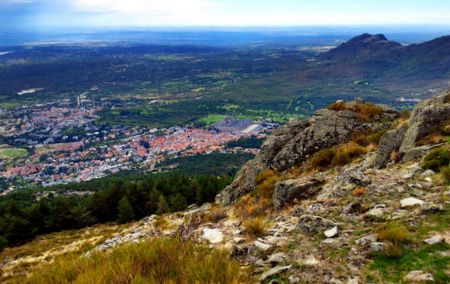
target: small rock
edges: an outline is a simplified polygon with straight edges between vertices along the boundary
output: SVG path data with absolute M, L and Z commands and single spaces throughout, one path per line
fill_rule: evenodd
M 287 266 L 278 266 L 271 269 L 262 274 L 260 278 L 260 281 L 263 281 L 269 277 L 273 276 L 290 269 L 293 266 L 291 265 Z
M 382 252 L 384 249 L 384 243 L 380 242 L 373 242 L 371 245 L 371 250 L 374 252 Z
M 244 238 L 239 238 L 237 237 L 233 239 L 236 244 L 240 244 L 245 243 L 246 239 Z
M 327 238 L 331 238 L 337 235 L 338 233 L 338 226 L 334 226 L 334 227 L 330 229 L 325 231 L 324 233 Z
M 254 247 L 255 246 L 259 249 L 263 251 L 267 251 L 273 248 L 273 245 L 267 244 L 259 241 L 255 241 L 254 243 Z
M 394 212 L 393 212 L 390 219 L 394 220 L 398 220 L 406 218 L 408 216 L 409 212 L 408 210 L 398 210 Z
M 425 213 L 433 213 L 441 211 L 443 211 L 443 208 L 440 206 L 432 202 L 425 202 L 420 205 L 420 210 Z
M 285 254 L 281 253 L 275 253 L 277 254 L 273 254 L 269 257 L 268 262 L 272 263 L 272 265 L 277 264 L 283 261 L 285 258 L 286 257 Z
M 444 242 L 445 241 L 444 237 L 441 236 L 441 235 L 438 235 L 434 236 L 423 241 L 426 243 L 432 245 Z
M 359 284 L 359 277 L 355 277 L 353 278 L 349 277 L 347 281 L 347 284 Z
M 219 243 L 223 241 L 223 233 L 218 229 L 213 229 L 205 228 L 203 231 L 203 239 L 207 240 L 208 241 L 212 244 L 214 244 Z
M 377 236 L 376 234 L 372 234 L 361 238 L 356 241 L 356 244 L 362 246 L 366 246 L 371 244 L 377 241 Z
M 408 170 L 406 174 L 402 176 L 402 178 L 407 179 L 411 178 L 416 174 L 423 172 L 423 169 L 420 167 L 416 165 L 413 165 L 408 167 Z
M 436 174 L 433 170 L 429 169 L 427 170 L 421 174 L 421 178 L 425 179 L 428 178 L 429 178 Z
M 288 278 L 289 282 L 289 283 L 293 284 L 298 283 L 300 282 L 300 278 L 296 277 L 298 276 L 292 275 Z
M 407 281 L 413 282 L 417 282 L 434 281 L 434 278 L 432 274 L 431 273 L 427 273 L 419 270 L 413 270 L 415 271 L 410 271 L 405 277 L 404 279 Z
M 413 197 L 409 197 L 409 198 L 402 199 L 400 202 L 401 206 L 401 208 L 407 207 L 411 207 L 417 205 L 421 205 L 425 202 L 421 200 Z
M 369 219 L 372 219 L 377 220 L 382 219 L 385 212 L 385 209 L 383 208 L 373 208 L 365 213 L 365 217 Z
M 314 266 L 320 263 L 319 262 L 313 255 L 312 255 L 307 258 L 307 259 L 302 262 L 303 265 L 308 266 Z

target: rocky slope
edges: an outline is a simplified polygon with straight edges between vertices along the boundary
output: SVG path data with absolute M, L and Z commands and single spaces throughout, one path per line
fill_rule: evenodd
M 199 208 L 191 207 L 188 211 L 160 216 L 151 216 L 120 231 L 92 250 L 107 250 L 122 243 L 161 236 L 177 236 L 201 243 L 209 243 L 212 248 L 228 249 L 231 257 L 241 259 L 243 269 L 254 274 L 254 283 L 392 283 L 423 282 L 448 283 L 450 279 L 450 219 L 449 215 L 450 193 L 448 183 L 443 175 L 423 168 L 423 157 L 434 148 L 441 146 L 449 147 L 448 138 L 450 123 L 450 91 L 429 100 L 421 102 L 408 120 L 400 118 L 400 113 L 385 106 L 377 107 L 359 99 L 349 102 L 338 102 L 327 109 L 318 111 L 309 121 L 294 121 L 280 129 L 264 143 L 259 155 L 243 167 L 232 184 L 217 196 L 217 204 L 205 204 Z M 365 151 L 345 164 L 313 166 L 321 149 L 347 150 L 363 146 Z M 32 260 L 18 256 L 3 263 L 2 272 L 7 273 L 22 261 L 34 264 Z M 377 147 L 360 136 L 385 132 Z

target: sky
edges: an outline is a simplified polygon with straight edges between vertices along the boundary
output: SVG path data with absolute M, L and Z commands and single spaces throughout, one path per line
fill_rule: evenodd
M 345 25 L 349 26 L 360 25 L 427 25 L 450 26 L 450 0 L 445 0 L 262 0 L 0 0 L 0 29 L 7 30 L 30 30 L 87 27 L 108 28 L 161 27 L 230 26 L 248 27 L 257 26 L 314 26 Z

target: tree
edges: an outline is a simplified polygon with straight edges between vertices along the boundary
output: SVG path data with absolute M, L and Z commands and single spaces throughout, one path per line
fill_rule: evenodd
M 158 214 L 162 214 L 168 212 L 169 210 L 169 206 L 166 199 L 164 195 L 161 194 L 158 199 L 158 208 L 156 213 Z
M 123 223 L 129 222 L 133 220 L 135 216 L 134 215 L 133 209 L 125 195 L 119 202 L 118 209 L 118 222 Z

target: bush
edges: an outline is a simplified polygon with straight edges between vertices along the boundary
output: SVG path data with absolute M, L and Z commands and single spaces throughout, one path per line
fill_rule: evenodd
M 372 103 L 366 103 L 364 104 L 357 104 L 355 107 L 356 111 L 357 111 L 359 116 L 358 116 L 360 120 L 365 121 L 369 121 L 373 119 L 374 117 L 383 113 L 383 108 Z
M 434 149 L 429 153 L 429 154 L 424 157 L 423 162 L 422 168 L 426 169 L 430 169 L 436 172 L 439 172 L 441 167 L 448 166 L 450 163 L 450 152 L 448 148 L 446 147 L 442 147 Z
M 90 258 L 85 257 L 73 256 L 58 261 L 32 275 L 26 282 L 31 283 L 252 283 L 250 276 L 245 274 L 240 268 L 240 264 L 237 260 L 229 259 L 227 253 L 219 250 L 210 250 L 207 246 L 195 245 L 191 242 L 175 238 L 157 238 L 152 240 L 133 244 L 122 245 L 109 252 L 93 252 Z
M 367 140 L 372 143 L 376 145 L 378 145 L 383 135 L 383 134 L 387 132 L 387 130 L 381 130 L 379 131 L 374 133 L 367 136 Z
M 243 224 L 244 227 L 248 233 L 254 236 L 256 236 L 258 237 L 263 235 L 266 229 L 266 224 L 263 219 L 259 217 L 256 217 L 249 220 L 244 221 Z
M 398 222 L 388 222 L 388 223 L 381 227 L 378 231 L 378 238 L 383 241 L 388 241 L 393 243 L 396 244 L 404 242 L 408 239 L 410 234 L 407 228 L 402 224 Z
M 331 162 L 336 155 L 336 151 L 332 149 L 322 149 L 314 154 L 311 160 L 311 166 L 314 168 L 324 168 L 328 167 L 331 163 Z
M 333 158 L 331 162 L 332 165 L 335 166 L 341 166 L 349 164 L 351 161 L 351 159 L 349 153 L 345 151 L 339 151 Z
M 444 166 L 446 167 L 442 167 L 440 170 L 442 178 L 448 182 L 450 182 L 450 166 Z
M 334 111 L 346 110 L 348 109 L 347 106 L 346 106 L 344 101 L 340 100 L 341 101 L 337 101 L 337 102 L 332 104 L 327 107 L 328 110 L 336 110 Z

